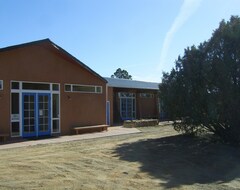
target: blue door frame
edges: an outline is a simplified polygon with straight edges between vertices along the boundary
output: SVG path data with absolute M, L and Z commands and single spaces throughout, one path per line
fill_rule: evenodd
M 49 135 L 51 134 L 51 97 L 50 93 L 22 93 L 22 136 L 25 137 L 33 137 Z M 47 105 L 47 107 L 43 107 L 46 109 L 40 109 L 41 105 L 39 104 L 43 102 L 39 101 L 41 97 L 47 97 L 47 101 L 42 103 Z M 40 125 L 42 121 L 40 121 L 40 119 L 44 119 L 46 129 L 43 131 L 40 130 Z M 44 114 L 45 118 L 39 118 Z

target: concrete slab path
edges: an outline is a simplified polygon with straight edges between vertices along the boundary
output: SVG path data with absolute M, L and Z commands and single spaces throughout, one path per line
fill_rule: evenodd
M 78 135 L 64 136 L 60 136 L 56 138 L 52 138 L 36 140 L 28 140 L 21 142 L 6 144 L 4 144 L 0 145 L 0 150 L 5 149 L 15 148 L 22 147 L 37 145 L 42 144 L 46 144 L 64 142 L 74 141 L 86 139 L 91 139 L 105 137 L 121 135 L 137 133 L 140 133 L 141 131 L 135 128 L 124 128 L 121 126 L 117 127 L 110 127 L 109 126 L 108 131 L 92 133 Z

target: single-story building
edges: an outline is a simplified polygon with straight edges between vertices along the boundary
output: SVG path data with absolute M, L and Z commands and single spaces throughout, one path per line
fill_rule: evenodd
M 57 45 L 48 39 L 28 43 L 0 49 L 0 133 L 9 134 L 10 137 L 31 137 L 47 135 L 62 134 L 70 134 L 73 125 L 89 125 L 106 124 L 106 87 L 107 81 L 101 76 Z
M 105 77 L 108 83 L 108 100 L 107 105 L 110 111 L 109 118 L 108 118 L 110 125 L 116 124 L 120 123 L 125 120 L 144 119 L 159 119 L 159 102 L 158 95 L 159 83 L 147 82 L 133 80 L 110 78 Z
M 48 39 L 12 46 L 0 49 L 0 134 L 6 134 L 10 137 L 36 137 L 50 135 L 62 135 L 71 134 L 73 126 L 84 126 L 108 124 L 112 125 L 127 119 L 150 118 L 158 118 L 159 114 L 157 93 L 158 91 L 158 84 L 138 81 L 108 78 L 104 78 L 66 51 Z

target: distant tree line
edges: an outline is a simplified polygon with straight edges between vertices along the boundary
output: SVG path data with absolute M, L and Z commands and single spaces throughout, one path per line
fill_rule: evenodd
M 198 47 L 194 46 L 186 48 L 183 56 L 179 56 L 176 61 L 175 66 L 170 73 L 163 73 L 162 82 L 160 86 L 160 97 L 163 103 L 162 106 L 169 119 L 176 121 L 179 120 L 182 122 L 175 122 L 174 127 L 177 131 L 192 134 L 201 133 L 205 131 L 211 132 L 218 136 L 222 140 L 226 142 L 240 143 L 240 18 L 237 16 L 232 16 L 229 21 L 222 20 L 217 28 L 213 33 L 210 39 L 200 44 Z

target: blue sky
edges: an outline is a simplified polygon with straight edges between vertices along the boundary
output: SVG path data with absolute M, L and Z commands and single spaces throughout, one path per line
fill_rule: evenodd
M 0 47 L 4 47 L 37 40 L 48 38 L 76 57 L 98 73 L 103 76 L 109 76 L 114 73 L 117 68 L 125 69 L 132 75 L 134 80 L 141 80 L 161 82 L 162 71 L 169 71 L 174 67 L 174 63 L 178 56 L 183 54 L 185 48 L 194 44 L 196 45 L 210 38 L 213 31 L 218 27 L 219 23 L 222 19 L 229 20 L 230 15 L 240 15 L 240 0 L 37 0 L 0 0 L 0 21 L 1 25 L 0 34 Z

